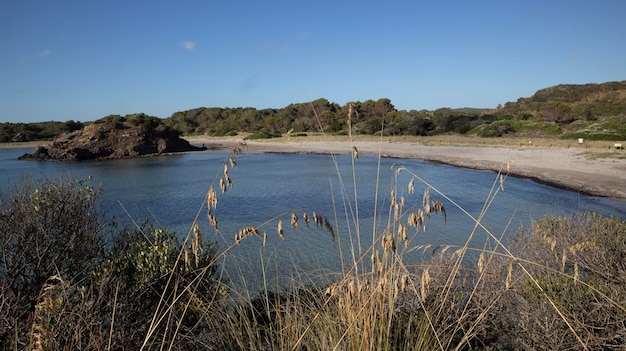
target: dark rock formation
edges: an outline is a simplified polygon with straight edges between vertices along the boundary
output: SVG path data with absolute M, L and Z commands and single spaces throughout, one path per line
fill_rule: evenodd
M 178 133 L 162 124 L 152 128 L 148 128 L 127 122 L 119 122 L 117 123 L 96 123 L 88 125 L 81 130 L 64 134 L 56 138 L 50 145 L 37 147 L 34 154 L 25 154 L 19 159 L 38 160 L 50 160 L 73 161 L 131 158 L 144 156 L 193 151 L 205 150 L 206 148 L 193 146 L 187 141 L 179 137 Z

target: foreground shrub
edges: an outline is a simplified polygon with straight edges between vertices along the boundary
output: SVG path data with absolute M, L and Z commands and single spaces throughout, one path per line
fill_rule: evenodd
M 92 272 L 94 286 L 98 286 L 98 294 L 106 297 L 106 304 L 100 306 L 101 312 L 111 324 L 112 337 L 116 345 L 125 349 L 138 349 L 142 346 L 147 335 L 151 336 L 146 345 L 152 345 L 156 339 L 159 345 L 165 341 L 175 342 L 175 349 L 202 349 L 209 329 L 212 324 L 211 314 L 217 304 L 226 294 L 216 277 L 215 252 L 213 245 L 202 240 L 198 230 L 190 242 L 180 243 L 175 233 L 149 225 L 145 225 L 135 230 L 124 230 L 115 236 L 113 246 L 101 262 L 96 265 Z M 165 310 L 168 314 L 168 320 L 159 320 L 156 311 Z
M 593 214 L 584 214 L 571 217 L 560 217 L 550 216 L 535 222 L 530 230 L 519 231 L 512 248 L 520 258 L 532 264 L 526 264 L 534 280 L 520 275 L 520 284 L 511 290 L 505 313 L 516 318 L 501 316 L 503 332 L 507 334 L 515 348 L 529 350 L 582 349 L 622 349 L 626 341 L 626 254 L 626 222 L 617 218 L 608 218 Z
M 12 350 L 31 349 L 139 349 L 143 346 L 149 349 L 166 345 L 172 349 L 205 349 L 208 342 L 220 338 L 210 331 L 217 326 L 212 316 L 227 292 L 217 276 L 213 243 L 204 241 L 197 227 L 182 243 L 175 234 L 148 224 L 138 228 L 112 231 L 96 211 L 96 202 L 99 192 L 84 181 L 64 178 L 57 180 L 38 180 L 26 178 L 11 193 L 2 195 L 0 209 L 0 349 Z M 162 319 L 158 311 L 166 311 L 168 319 Z M 104 242 L 109 235 L 112 241 Z
M 96 210 L 96 201 L 99 191 L 83 181 L 66 178 L 55 180 L 39 180 L 25 178 L 9 193 L 0 195 L 0 293 L 2 297 L 0 323 L 0 345 L 23 345 L 26 341 L 31 322 L 40 293 L 51 276 L 63 277 L 62 281 L 71 285 L 79 281 L 84 277 L 84 273 L 101 252 L 103 241 L 101 220 Z

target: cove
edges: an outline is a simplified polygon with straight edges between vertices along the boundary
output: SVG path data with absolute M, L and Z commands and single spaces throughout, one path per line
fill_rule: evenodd
M 473 246 L 482 247 L 492 234 L 505 239 L 521 227 L 528 227 L 533 220 L 552 214 L 566 216 L 581 212 L 597 212 L 605 215 L 626 218 L 626 211 L 623 201 L 588 196 L 544 185 L 528 179 L 508 177 L 501 186 L 498 175 L 491 171 L 472 170 L 414 160 L 361 156 L 352 164 L 352 157 L 308 154 L 244 153 L 235 158 L 237 167 L 228 166 L 232 185 L 224 194 L 219 189 L 219 181 L 230 154 L 221 152 L 196 152 L 161 157 L 77 163 L 18 161 L 17 157 L 31 149 L 2 149 L 0 153 L 0 185 L 5 193 L 23 176 L 52 178 L 66 176 L 82 179 L 91 178 L 91 185 L 103 187 L 100 201 L 101 211 L 121 224 L 141 223 L 146 219 L 184 237 L 190 229 L 196 217 L 204 237 L 213 241 L 222 249 L 232 246 L 235 233 L 244 226 L 258 226 L 261 235 L 250 237 L 231 249 L 221 263 L 227 276 L 237 287 L 254 290 L 269 276 L 280 276 L 279 285 L 291 279 L 308 279 L 325 276 L 358 259 L 359 243 L 362 255 L 381 232 L 394 226 L 390 204 L 392 190 L 397 201 L 404 197 L 404 215 L 421 207 L 425 189 L 430 187 L 430 198 L 442 201 L 447 216 L 434 214 L 425 220 L 425 229 L 414 230 L 409 234 L 412 259 L 420 261 L 425 252 L 435 252 L 446 245 L 462 245 L 474 229 L 474 223 L 464 211 L 475 217 L 479 216 L 492 192 L 497 191 L 482 220 L 489 233 L 480 228 L 473 236 Z M 218 202 L 214 214 L 218 222 L 218 231 L 210 227 L 203 202 L 211 185 L 218 192 Z M 311 216 L 313 212 L 327 219 L 333 226 L 335 236 L 311 223 L 307 226 L 303 219 L 304 212 Z M 301 219 L 297 228 L 289 226 L 292 211 Z M 414 193 L 408 193 L 413 173 L 429 184 L 414 180 Z M 276 227 L 280 219 L 284 225 L 284 239 L 279 238 Z M 263 247 L 263 233 L 268 235 Z M 457 208 L 447 197 L 463 209 Z M 407 169 L 398 173 L 400 167 Z

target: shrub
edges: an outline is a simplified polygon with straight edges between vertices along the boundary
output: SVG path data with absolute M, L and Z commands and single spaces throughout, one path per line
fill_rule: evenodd
M 1 193 L 0 202 L 0 290 L 2 301 L 3 321 L 0 325 L 0 344 L 18 343 L 24 340 L 29 329 L 29 316 L 34 313 L 40 292 L 50 277 L 62 276 L 65 282 L 72 284 L 83 279 L 84 273 L 99 255 L 103 246 L 102 224 L 95 207 L 99 190 L 88 185 L 85 181 L 66 178 L 55 180 L 38 180 L 25 177 L 9 194 Z
M 623 302 L 626 291 L 626 222 L 617 218 L 609 218 L 590 213 L 568 217 L 550 216 L 535 222 L 530 230 L 519 231 L 511 247 L 521 260 L 533 264 L 525 264 L 533 278 L 522 276 L 520 284 L 510 291 L 507 303 L 506 314 L 518 316 L 510 319 L 502 316 L 502 333 L 508 335 L 515 349 L 542 349 L 546 350 L 563 349 L 622 349 L 626 339 L 626 309 Z
M 256 132 L 247 136 L 244 138 L 245 140 L 262 139 L 268 139 L 282 136 L 279 132 L 272 132 L 265 130 L 261 130 L 263 131 Z
M 162 339 L 176 338 L 177 349 L 194 349 L 207 340 L 198 341 L 199 335 L 206 337 L 213 324 L 210 315 L 218 308 L 214 307 L 226 294 L 221 281 L 216 278 L 215 251 L 212 243 L 203 241 L 199 231 L 195 231 L 193 242 L 180 243 L 176 234 L 145 223 L 141 228 L 133 230 L 123 230 L 115 235 L 112 247 L 91 272 L 95 286 L 99 286 L 99 292 L 107 303 L 101 306 L 100 314 L 106 316 L 115 316 L 115 323 L 112 328 L 118 345 L 123 345 L 127 349 L 139 349 L 146 335 L 157 336 Z M 161 309 L 168 310 L 169 319 L 153 324 L 155 313 Z M 110 301 L 117 301 L 114 311 Z
M 223 327 L 211 316 L 221 310 L 221 302 L 227 294 L 224 283 L 218 278 L 215 251 L 212 243 L 203 240 L 198 228 L 182 243 L 174 233 L 146 224 L 134 230 L 109 228 L 96 211 L 99 190 L 89 186 L 86 181 L 63 178 L 56 180 L 39 180 L 24 178 L 11 192 L 0 197 L 0 341 L 0 349 L 96 349 L 140 349 L 146 339 L 152 345 L 157 335 L 159 342 L 175 343 L 174 349 L 205 349 L 206 343 L 217 343 L 221 334 L 212 331 Z M 160 319 L 167 312 L 168 319 Z M 104 238 L 112 238 L 108 244 Z
M 482 125 L 477 134 L 481 137 L 497 137 L 501 135 L 499 131 L 497 126 L 493 124 Z

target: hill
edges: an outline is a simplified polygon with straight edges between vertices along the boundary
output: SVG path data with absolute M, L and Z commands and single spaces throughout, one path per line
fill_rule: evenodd
M 537 132 L 548 135 L 557 135 L 563 138 L 577 138 L 581 137 L 597 140 L 626 140 L 626 81 L 597 84 L 587 84 L 581 85 L 563 84 L 539 90 L 531 97 L 518 99 L 517 102 L 510 102 L 490 113 L 494 115 L 495 124 L 502 129 L 508 129 L 514 132 Z M 484 129 L 478 128 L 476 132 L 484 134 Z

